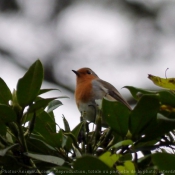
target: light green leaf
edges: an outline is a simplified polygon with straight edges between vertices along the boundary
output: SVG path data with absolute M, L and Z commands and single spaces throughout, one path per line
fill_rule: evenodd
M 19 144 L 16 144 L 12 145 L 8 147 L 4 148 L 6 149 L 1 149 L 0 152 L 0 156 L 4 156 L 7 152 L 8 151 L 14 147 L 18 145 Z
M 62 102 L 58 100 L 54 100 L 50 102 L 48 106 L 47 112 L 49 113 L 56 109 L 57 108 L 62 105 Z
M 29 107 L 28 112 L 34 112 L 42 108 L 44 108 L 42 109 L 46 108 L 47 105 L 52 101 L 58 97 L 54 97 L 56 98 L 48 98 L 46 99 L 40 98 L 33 104 Z
M 27 156 L 38 160 L 42 160 L 41 161 L 50 163 L 61 166 L 64 164 L 65 160 L 61 158 L 55 156 L 45 155 L 38 154 L 28 153 L 23 153 Z
M 109 148 L 109 150 L 114 148 L 117 149 L 123 146 L 133 145 L 131 144 L 133 144 L 132 140 L 125 140 L 121 141 L 115 144 Z

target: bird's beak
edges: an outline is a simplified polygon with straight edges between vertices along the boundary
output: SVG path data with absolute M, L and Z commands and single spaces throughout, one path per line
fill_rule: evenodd
M 77 71 L 73 70 L 72 70 L 78 77 L 79 73 Z

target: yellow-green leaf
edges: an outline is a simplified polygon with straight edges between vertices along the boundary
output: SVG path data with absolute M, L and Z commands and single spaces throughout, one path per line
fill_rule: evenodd
M 125 161 L 124 165 L 127 170 L 128 170 L 130 174 L 134 175 L 135 173 L 135 167 L 132 161 Z
M 149 74 L 148 73 L 148 78 L 153 81 L 154 84 L 160 87 L 167 88 L 165 89 L 175 90 L 175 78 L 160 78 L 160 77 Z
M 122 165 L 116 167 L 120 174 L 123 175 L 135 175 L 136 174 L 135 169 L 135 167 L 133 163 L 131 162 L 133 161 L 125 161 L 124 164 L 124 166 L 120 166 Z
M 109 166 L 109 167 L 113 167 L 114 163 L 120 158 L 120 155 L 118 154 L 110 154 L 112 153 L 108 151 L 106 152 L 99 157 L 99 159 Z

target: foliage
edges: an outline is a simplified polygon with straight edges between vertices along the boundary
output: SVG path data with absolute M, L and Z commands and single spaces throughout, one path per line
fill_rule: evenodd
M 136 105 L 131 111 L 121 104 L 117 102 L 103 100 L 101 111 L 97 115 L 96 124 L 95 129 L 89 129 L 89 123 L 83 120 L 72 130 L 70 130 L 69 124 L 65 117 L 63 117 L 65 128 L 57 130 L 55 118 L 53 110 L 63 104 L 57 99 L 64 97 L 47 98 L 43 98 L 39 95 L 55 89 L 41 89 L 43 78 L 43 66 L 38 59 L 28 70 L 24 76 L 18 81 L 16 90 L 11 93 L 4 80 L 0 79 L 0 121 L 1 125 L 0 130 L 0 160 L 1 174 L 47 174 L 52 171 L 55 174 L 78 174 L 82 173 L 91 174 L 120 174 L 124 175 L 143 174 L 151 174 L 160 175 L 161 173 L 167 175 L 174 174 L 174 166 L 175 158 L 174 151 L 175 105 L 175 96 L 174 92 L 166 90 L 154 91 L 149 91 L 129 86 L 126 87 L 137 101 Z M 101 118 L 104 118 L 109 127 L 104 130 L 101 125 Z M 142 152 L 143 156 L 139 156 Z

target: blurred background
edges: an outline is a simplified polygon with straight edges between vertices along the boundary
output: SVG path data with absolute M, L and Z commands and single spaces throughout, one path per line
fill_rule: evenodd
M 0 0 L 0 77 L 2 77 L 12 91 L 16 86 L 18 79 L 22 77 L 30 65 L 38 58 L 42 61 L 45 71 L 45 80 L 43 84 L 43 88 L 59 88 L 61 92 L 54 91 L 47 95 L 50 97 L 68 95 L 69 99 L 62 99 L 63 106 L 55 110 L 55 114 L 57 122 L 61 127 L 63 126 L 62 115 L 64 115 L 70 124 L 71 128 L 75 127 L 78 123 L 80 114 L 75 104 L 73 92 L 74 92 L 76 79 L 75 75 L 71 70 L 76 70 L 83 67 L 89 67 L 96 72 L 98 76 L 114 85 L 125 98 L 132 103 L 132 98 L 128 90 L 121 87 L 128 85 L 148 89 L 155 89 L 153 83 L 147 78 L 147 74 L 151 74 L 165 78 L 165 71 L 168 67 L 167 77 L 174 77 L 175 71 L 175 0 L 169 0 L 97 0 L 26 0 Z

